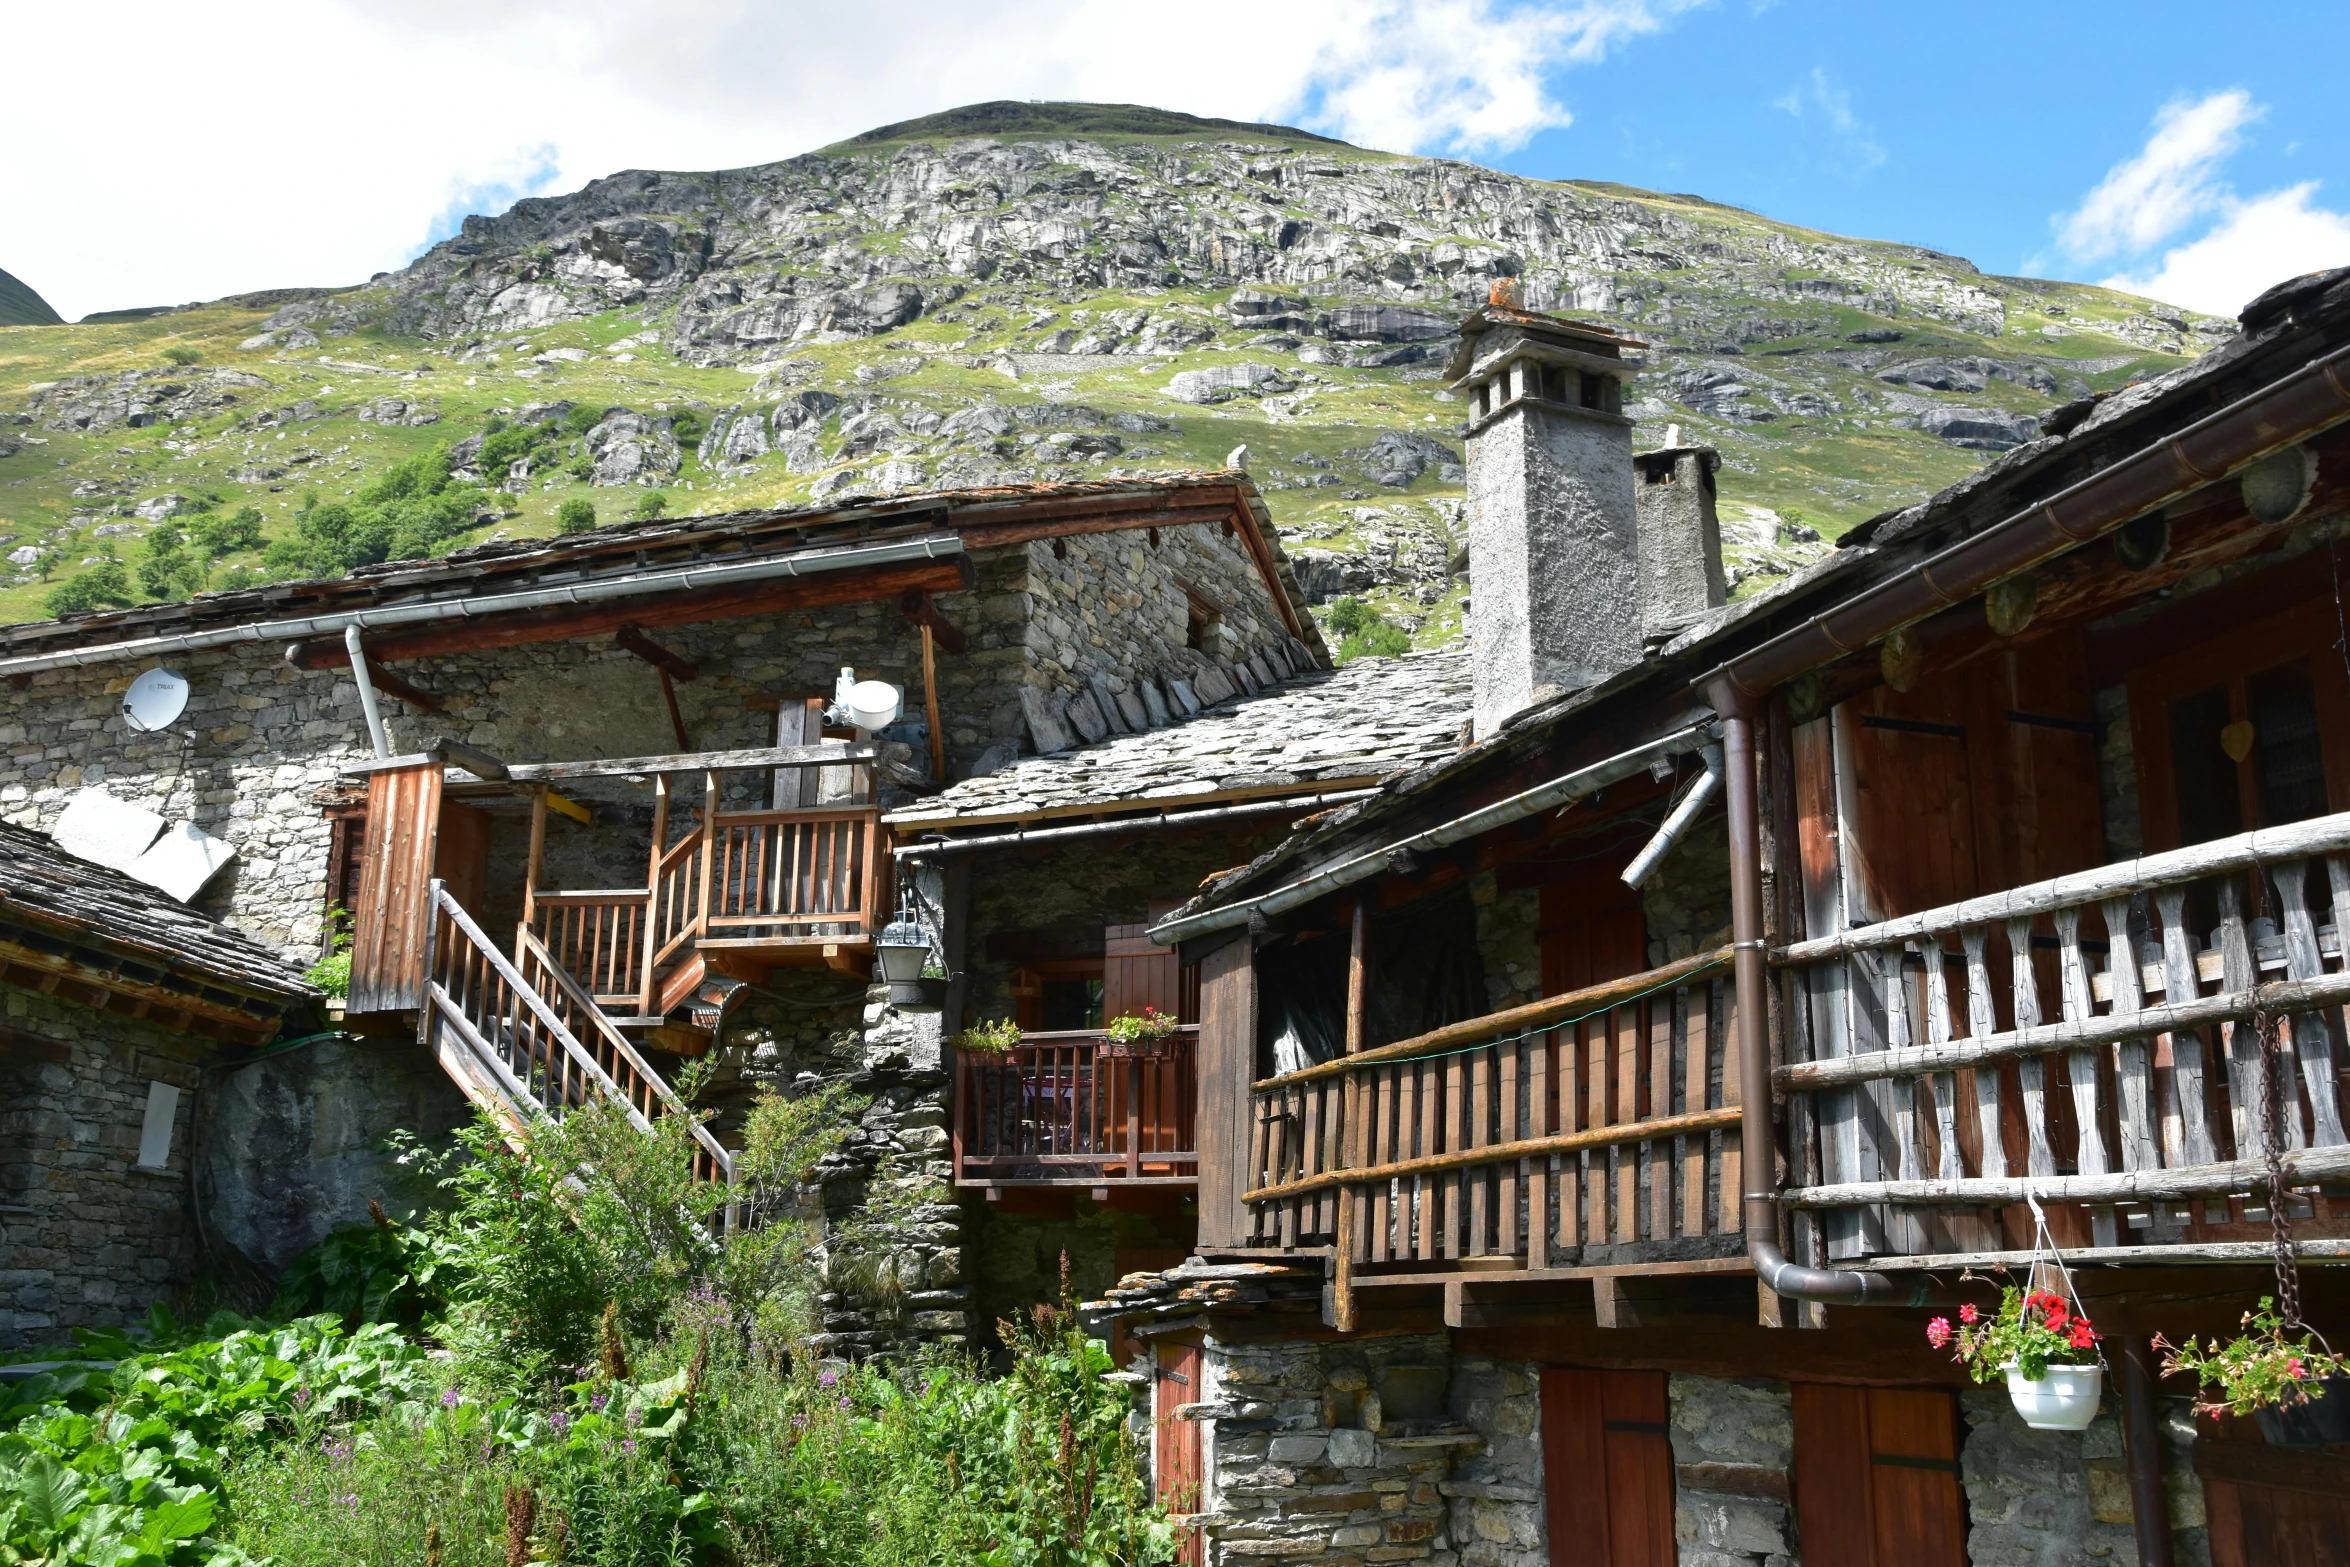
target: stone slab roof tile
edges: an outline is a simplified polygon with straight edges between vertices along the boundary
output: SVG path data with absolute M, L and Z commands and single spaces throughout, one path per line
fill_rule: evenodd
M 155 889 L 116 870 L 77 857 L 40 832 L 0 822 L 0 918 L 86 937 L 116 951 L 143 954 L 183 974 L 208 976 L 248 991 L 290 1000 L 320 994 L 302 976 L 253 938 L 204 916 Z
M 1074 751 L 1020 759 L 990 774 L 974 778 L 886 818 L 899 830 L 1004 821 L 1204 795 L 1302 791 L 1322 782 L 1385 777 L 1455 752 L 1470 698 L 1470 666 L 1465 647 L 1388 659 L 1362 658 L 1334 671 L 1310 671 L 1275 683 L 1265 691 L 1156 730 L 1110 738 Z

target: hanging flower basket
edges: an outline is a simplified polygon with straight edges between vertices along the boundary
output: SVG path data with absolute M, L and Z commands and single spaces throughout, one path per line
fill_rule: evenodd
M 1176 1018 L 1146 1005 L 1139 1014 L 1126 1014 L 1110 1021 L 1105 1028 L 1100 1054 L 1106 1057 L 1156 1059 L 1173 1054 L 1175 1036 L 1180 1026 Z
M 2006 1288 L 1997 1315 L 1986 1322 L 1972 1303 L 1961 1307 L 1959 1327 L 1939 1316 L 1928 1325 L 1927 1336 L 1934 1348 L 1956 1345 L 1954 1356 L 1978 1383 L 2004 1377 L 2012 1402 L 2027 1425 L 2036 1429 L 2081 1430 L 2094 1419 L 2101 1401 L 2102 1377 L 2097 1334 L 2087 1317 L 2062 1295 L 2050 1290 L 2026 1290 L 2012 1285 Z
M 2048 1365 L 2038 1380 L 2026 1376 L 2018 1362 L 2009 1362 L 2003 1369 L 2011 1401 L 2026 1425 L 2039 1430 L 2082 1430 L 2092 1423 L 2100 1407 L 2103 1369 L 2096 1365 Z
M 2175 1348 L 2157 1336 L 2155 1346 L 2165 1352 L 2164 1372 L 2193 1374 L 2199 1387 L 2196 1413 L 2250 1415 L 2258 1422 L 2268 1443 L 2282 1446 L 2327 1445 L 2350 1441 L 2350 1363 L 2330 1352 L 2312 1331 L 2294 1337 L 2274 1297 L 2263 1296 L 2257 1308 L 2244 1315 L 2241 1332 L 2233 1340 L 2203 1342 L 2191 1336 Z

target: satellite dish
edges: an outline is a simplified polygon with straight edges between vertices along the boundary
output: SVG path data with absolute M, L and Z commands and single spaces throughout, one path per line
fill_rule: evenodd
M 146 732 L 161 731 L 179 718 L 186 708 L 190 687 L 185 677 L 168 668 L 156 667 L 138 676 L 124 694 L 122 709 L 126 722 L 134 729 Z

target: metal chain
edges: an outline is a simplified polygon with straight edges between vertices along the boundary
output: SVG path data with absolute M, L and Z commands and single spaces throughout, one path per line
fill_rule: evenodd
M 2277 1016 L 2263 1008 L 2255 1012 L 2261 1069 L 2261 1120 L 2270 1197 L 2269 1207 L 2278 1302 L 2287 1332 L 2303 1332 L 2299 1275 L 2287 1206 L 2288 1196 L 2283 1166 L 2284 1088 L 2287 1074 L 2282 1064 L 2285 1046 Z

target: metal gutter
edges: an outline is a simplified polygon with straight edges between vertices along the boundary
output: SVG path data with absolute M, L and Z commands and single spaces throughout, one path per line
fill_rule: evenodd
M 1317 794 L 1287 796 L 1263 802 L 1061 827 L 1023 830 L 991 835 L 944 839 L 894 846 L 892 853 L 900 859 L 925 859 L 1040 842 L 1081 839 L 1184 826 L 1197 823 L 1324 808 L 1376 795 L 1376 787 Z
M 1703 750 L 1716 726 L 1701 721 L 1372 852 L 1345 861 L 1261 895 L 1167 921 L 1149 931 L 1150 938 L 1164 946 L 1275 915 L 1387 870 L 1399 857 L 1451 845 L 1589 795 L 1643 771 L 1660 759 Z
M 2220 480 L 2250 462 L 2350 418 L 2350 346 L 2322 357 L 1957 544 L 1711 670 L 1693 683 L 1703 687 L 1726 678 L 1743 694 L 1756 697 L 1824 663 L 1866 647 L 1887 633 L 1975 595 L 1990 585 L 2090 540 L 2182 495 Z
M 965 548 L 958 533 L 934 533 L 901 540 L 627 574 L 543 588 L 405 603 L 274 621 L 255 621 L 203 631 L 144 637 L 51 653 L 0 658 L 0 676 L 12 676 L 240 644 L 306 641 L 314 638 L 492 616 L 558 605 L 581 604 L 960 556 Z

